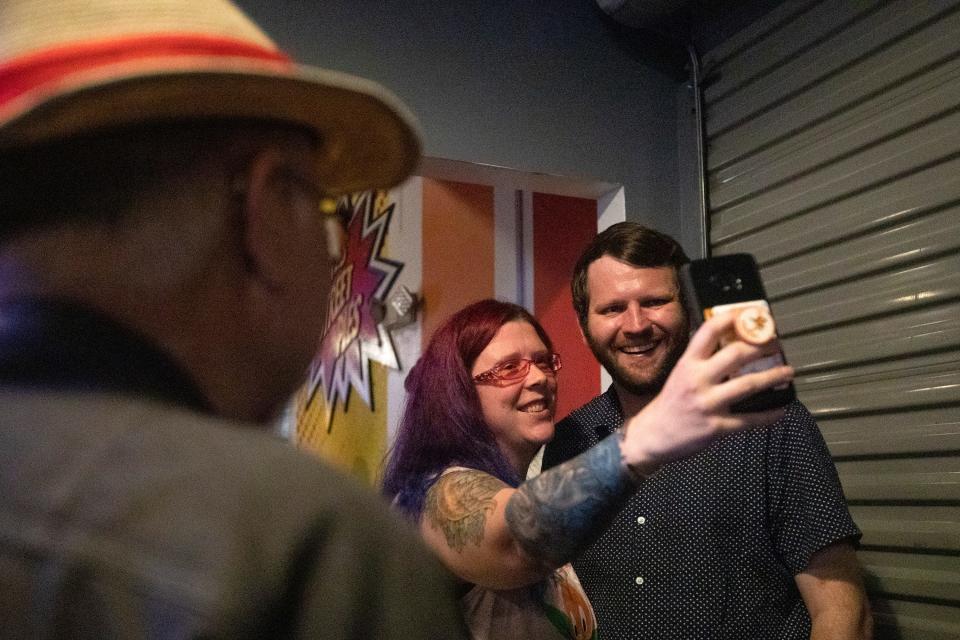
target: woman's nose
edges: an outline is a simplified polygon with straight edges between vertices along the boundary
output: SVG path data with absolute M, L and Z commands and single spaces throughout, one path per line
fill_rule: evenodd
M 543 371 L 537 364 L 531 363 L 524 382 L 528 385 L 532 385 L 541 383 L 548 379 L 548 374 Z

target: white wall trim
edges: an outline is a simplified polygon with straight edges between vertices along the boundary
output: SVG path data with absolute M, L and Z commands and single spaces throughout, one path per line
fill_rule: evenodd
M 402 285 L 419 294 L 422 289 L 422 231 L 423 181 L 421 177 L 413 176 L 391 192 L 396 206 L 387 237 L 388 257 L 401 262 L 405 265 L 393 286 L 397 289 Z M 418 321 L 391 332 L 401 370 L 388 369 L 387 380 L 387 446 L 393 443 L 405 401 L 404 381 L 407 373 L 419 357 L 421 350 L 421 323 Z

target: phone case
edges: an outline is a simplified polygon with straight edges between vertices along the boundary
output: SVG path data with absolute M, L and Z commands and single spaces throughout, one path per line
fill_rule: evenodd
M 741 253 L 696 260 L 680 268 L 680 282 L 683 300 L 691 322 L 691 328 L 695 329 L 715 314 L 740 311 L 741 315 L 738 319 L 738 335 L 727 336 L 721 346 L 730 340 L 739 338 L 750 342 L 753 335 L 759 343 L 775 326 L 758 267 L 752 255 Z M 769 389 L 732 405 L 730 410 L 741 413 L 764 410 L 783 406 L 796 398 L 795 389 L 791 383 L 780 387 Z M 743 368 L 738 374 L 758 371 L 785 363 L 786 359 L 781 348 L 779 354 L 760 359 Z

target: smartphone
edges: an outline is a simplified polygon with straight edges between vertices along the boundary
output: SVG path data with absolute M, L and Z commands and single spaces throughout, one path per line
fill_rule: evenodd
M 693 330 L 714 315 L 733 312 L 738 314 L 735 330 L 721 339 L 721 346 L 738 339 L 760 345 L 774 340 L 777 352 L 753 362 L 740 370 L 737 375 L 758 371 L 785 364 L 786 360 L 779 339 L 756 261 L 751 254 L 739 253 L 692 261 L 680 268 L 680 286 Z M 758 411 L 784 406 L 796 398 L 793 384 L 789 383 L 760 392 L 732 405 L 731 410 L 738 413 Z

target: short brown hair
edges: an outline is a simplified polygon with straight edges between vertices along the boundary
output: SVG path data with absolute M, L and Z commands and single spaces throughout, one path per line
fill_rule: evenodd
M 627 221 L 615 224 L 598 234 L 582 253 L 575 266 L 571 283 L 573 305 L 578 317 L 581 327 L 586 328 L 589 304 L 589 297 L 587 287 L 587 272 L 590 264 L 604 256 L 608 256 L 625 261 L 637 267 L 672 267 L 675 274 L 681 265 L 688 263 L 689 259 L 680 244 L 671 237 L 641 224 Z

